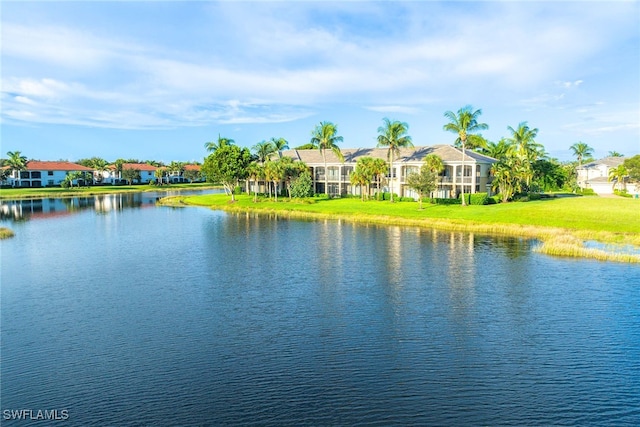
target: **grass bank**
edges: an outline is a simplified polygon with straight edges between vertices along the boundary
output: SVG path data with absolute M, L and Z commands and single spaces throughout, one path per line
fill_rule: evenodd
M 206 183 L 183 183 L 181 184 L 173 184 L 158 186 L 151 186 L 147 184 L 131 185 L 109 185 L 67 188 L 57 187 L 29 188 L 14 188 L 0 189 L 0 199 L 50 198 L 65 197 L 90 196 L 103 194 L 126 193 L 152 191 L 161 191 L 201 190 L 221 187 Z
M 14 236 L 14 232 L 11 229 L 3 227 L 0 227 L 0 240 L 10 238 Z
M 446 230 L 521 237 L 538 239 L 543 242 L 536 251 L 553 255 L 591 258 L 605 260 L 640 263 L 640 255 L 615 253 L 597 249 L 586 249 L 583 242 L 591 240 L 606 243 L 632 245 L 640 248 L 640 202 L 634 199 L 620 198 L 579 197 L 547 199 L 538 201 L 480 206 L 438 205 L 425 204 L 423 210 L 419 210 L 417 202 L 391 203 L 387 201 L 361 201 L 355 198 L 331 199 L 282 200 L 276 203 L 272 200 L 261 199 L 256 203 L 247 195 L 237 196 L 236 203 L 229 203 L 229 197 L 222 194 L 193 196 L 179 196 L 162 199 L 161 204 L 176 206 L 201 206 L 235 212 L 252 212 L 277 215 L 292 218 L 339 219 L 354 222 L 424 227 Z

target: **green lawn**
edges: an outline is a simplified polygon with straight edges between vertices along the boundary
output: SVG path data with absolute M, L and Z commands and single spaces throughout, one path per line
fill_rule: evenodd
M 216 194 L 212 195 L 190 196 L 183 199 L 184 203 L 189 204 L 229 209 L 240 209 L 263 210 L 277 212 L 295 211 L 334 215 L 351 215 L 384 216 L 411 219 L 442 219 L 488 223 L 514 224 L 564 228 L 579 230 L 607 231 L 617 233 L 640 233 L 640 200 L 624 198 L 574 197 L 547 199 L 538 201 L 506 203 L 482 206 L 436 205 L 424 203 L 422 211 L 418 209 L 418 203 L 405 202 L 393 203 L 386 201 L 362 201 L 352 198 L 326 200 L 320 199 L 310 199 L 311 203 L 284 200 L 277 202 L 265 200 L 253 203 L 252 198 L 245 195 L 237 196 L 237 203 L 229 204 L 229 196 Z
M 214 188 L 210 183 L 183 183 L 181 184 L 173 184 L 158 186 L 151 186 L 147 184 L 133 185 L 119 185 L 115 186 L 111 185 L 67 188 L 55 187 L 31 188 L 16 188 L 0 189 L 0 199 L 36 198 L 43 197 L 62 197 L 85 196 L 100 194 L 108 194 L 130 192 L 157 191 L 169 191 L 189 189 L 197 190 L 209 188 Z
M 640 245 L 640 200 L 625 198 L 575 197 L 557 198 L 526 202 L 517 202 L 482 206 L 436 205 L 425 203 L 423 210 L 419 210 L 417 202 L 362 201 L 352 198 L 326 200 L 320 199 L 310 199 L 306 202 L 284 199 L 277 203 L 271 200 L 264 200 L 254 203 L 251 197 L 245 195 L 237 196 L 237 202 L 230 204 L 228 195 L 202 195 L 179 198 L 181 204 L 205 206 L 233 211 L 259 211 L 302 216 L 349 219 L 360 222 L 374 222 L 391 224 L 427 226 L 471 231 L 517 235 L 528 237 L 548 238 L 558 233 L 567 231 L 584 240 L 592 239 L 610 242 L 624 242 Z

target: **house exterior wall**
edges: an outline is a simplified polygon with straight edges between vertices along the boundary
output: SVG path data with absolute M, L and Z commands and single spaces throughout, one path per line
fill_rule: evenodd
M 465 171 L 463 175 L 462 160 L 462 152 L 458 149 L 450 146 L 438 145 L 440 146 L 407 148 L 401 149 L 401 154 L 394 160 L 393 169 L 388 171 L 386 178 L 378 190 L 376 181 L 370 185 L 372 192 L 389 192 L 392 188 L 394 193 L 401 197 L 412 197 L 417 199 L 417 193 L 406 185 L 407 176 L 413 172 L 418 172 L 423 165 L 423 160 L 426 154 L 432 153 L 439 156 L 443 161 L 445 169 L 441 175 L 435 197 L 449 198 L 458 197 L 464 184 L 464 193 L 490 192 L 490 168 L 496 160 L 476 153 L 468 154 L 465 158 Z M 327 153 L 326 171 L 329 194 L 334 195 L 360 195 L 360 186 L 352 186 L 350 182 L 350 175 L 355 169 L 358 158 L 365 157 L 375 157 L 387 160 L 386 149 L 343 149 L 345 161 L 341 162 L 336 158 L 331 159 L 332 154 Z M 282 154 L 304 162 L 310 169 L 315 193 L 324 193 L 325 181 L 325 164 L 317 150 L 290 150 Z
M 82 172 L 86 172 L 89 170 L 81 169 L 74 169 L 72 166 L 67 170 L 30 169 L 25 171 L 13 171 L 7 180 L 9 184 L 14 187 L 36 187 L 59 186 L 69 173 L 78 171 Z M 74 185 L 77 185 L 77 180 L 73 180 Z

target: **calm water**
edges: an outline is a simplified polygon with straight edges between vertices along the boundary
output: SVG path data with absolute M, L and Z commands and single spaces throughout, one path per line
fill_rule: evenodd
M 17 237 L 1 242 L 1 389 L 2 425 L 140 426 L 145 425 L 381 425 L 640 425 L 640 268 L 628 265 L 553 258 L 531 252 L 527 241 L 393 227 L 359 226 L 332 221 L 308 222 L 222 213 L 203 209 L 172 209 L 139 202 L 140 194 L 130 203 L 117 196 L 83 200 L 84 208 L 67 211 L 52 200 L 17 216 L 7 207 L 0 225 L 10 225 Z M 67 411 L 67 421 L 6 421 L 6 410 Z

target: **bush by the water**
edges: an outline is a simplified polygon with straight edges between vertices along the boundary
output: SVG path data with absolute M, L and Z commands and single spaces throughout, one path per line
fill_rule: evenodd
M 488 194 L 486 193 L 475 193 L 471 194 L 465 194 L 465 199 L 468 205 L 484 205 L 488 204 Z M 462 194 L 460 198 L 460 203 L 462 203 L 461 201 Z

